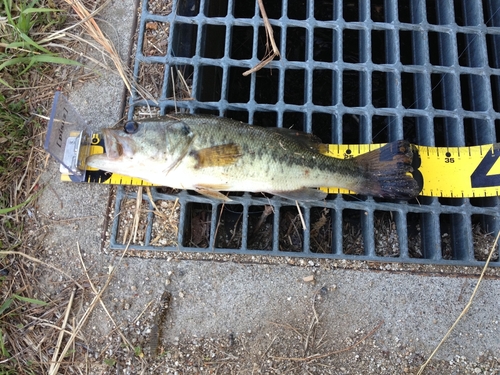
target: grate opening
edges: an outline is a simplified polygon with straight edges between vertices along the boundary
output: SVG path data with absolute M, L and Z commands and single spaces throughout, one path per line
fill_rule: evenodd
M 452 66 L 454 63 L 454 54 L 450 53 L 445 54 L 439 52 L 444 50 L 451 52 L 453 47 L 452 46 L 452 42 L 451 35 L 447 33 L 441 32 L 434 32 L 432 31 L 428 33 L 429 52 L 430 64 L 438 66 Z
M 324 1 L 320 1 L 314 8 L 314 19 L 322 21 L 333 21 L 339 19 L 340 9 L 340 2 Z
M 246 103 L 250 100 L 250 96 L 251 78 L 248 76 L 243 76 L 242 74 L 246 69 L 238 67 L 232 67 L 229 71 L 229 87 L 228 92 L 227 99 L 229 103 Z
M 186 207 L 186 220 L 184 229 L 182 245 L 186 247 L 201 248 L 208 248 L 210 243 L 212 220 L 212 206 L 207 204 L 197 203 L 188 203 Z
M 396 39 L 394 31 L 390 30 L 372 30 L 371 35 L 372 50 L 372 54 L 371 59 L 374 64 L 393 64 L 397 62 L 395 53 L 387 53 L 383 54 L 379 51 L 386 51 L 389 46 L 395 45 Z
M 431 73 L 432 97 L 432 104 L 435 109 L 440 109 L 452 111 L 458 109 L 458 99 L 456 93 L 458 92 L 458 88 L 456 82 L 456 76 L 452 74 L 446 73 L 445 74 L 439 73 Z
M 271 111 L 255 111 L 254 114 L 253 118 L 254 122 L 260 126 L 265 127 L 277 127 L 278 125 L 278 117 L 277 112 Z
M 279 213 L 280 220 L 279 221 L 279 250 L 283 252 L 303 252 L 304 248 L 304 232 L 302 224 L 301 215 L 306 221 L 305 215 L 305 211 L 302 207 L 300 213 L 296 206 L 285 206 L 280 208 Z
M 401 218 L 399 216 L 398 212 L 384 211 L 375 211 L 373 219 L 375 250 L 375 255 L 382 257 L 399 257 L 401 251 L 399 238 L 397 229 L 400 225 Z
M 350 22 L 363 21 L 364 19 L 363 15 L 360 8 L 360 4 L 356 1 L 351 1 L 349 2 L 343 2 L 343 6 L 342 13 L 343 18 L 346 22 Z
M 332 114 L 314 112 L 312 115 L 312 133 L 319 137 L 323 143 L 337 143 L 335 141 L 337 133 L 334 130 L 334 125 L 336 122 L 335 116 L 331 115 Z
M 307 17 L 307 2 L 303 0 L 292 0 L 287 2 L 287 14 L 288 18 L 292 19 L 301 20 L 305 20 Z
M 471 222 L 473 234 L 474 259 L 480 261 L 485 261 L 490 253 L 483 249 L 492 248 L 495 238 L 494 234 L 498 229 L 498 221 L 495 217 L 488 215 L 471 215 Z M 498 261 L 499 257 L 498 250 L 492 256 L 492 261 Z
M 426 10 L 427 20 L 430 24 L 439 25 L 444 25 L 452 23 L 453 11 L 449 10 L 452 9 L 452 5 L 450 4 L 450 0 L 444 0 L 446 1 L 438 0 L 426 0 Z
M 177 101 L 176 100 L 181 101 L 190 98 L 192 93 L 192 86 L 194 71 L 194 67 L 191 65 L 174 65 L 170 67 L 170 70 L 166 71 L 167 75 L 166 82 L 166 96 L 167 100 Z M 175 109 L 171 106 L 171 110 Z
M 310 215 L 310 250 L 312 253 L 327 254 L 332 254 L 332 242 L 333 240 L 332 223 L 334 219 L 331 209 L 320 207 L 312 207 Z
M 165 70 L 165 64 L 157 64 L 141 64 L 139 68 L 139 72 L 138 83 L 143 87 L 150 93 L 158 98 L 162 92 L 164 72 Z
M 267 41 L 266 32 L 264 26 L 260 26 L 258 30 L 257 55 L 258 60 L 264 59 L 267 55 L 268 50 Z M 278 28 L 279 27 L 273 25 L 272 28 L 275 41 L 277 46 L 281 46 L 281 33 L 282 29 Z
M 218 220 L 216 229 L 215 246 L 216 248 L 239 249 L 241 248 L 242 238 L 242 227 L 244 210 L 242 205 L 219 205 L 217 214 Z
M 203 37 L 201 43 L 201 57 L 217 59 L 224 57 L 224 49 L 225 45 L 224 41 L 226 32 L 226 27 L 221 25 L 204 25 L 202 29 L 202 33 Z M 214 43 L 214 41 L 219 41 L 218 43 Z
M 307 87 L 307 81 L 305 78 L 305 70 L 300 69 L 296 70 L 288 69 L 290 70 L 285 70 L 284 95 L 284 101 L 289 104 L 301 105 L 305 103 L 305 95 L 306 97 L 305 87 Z
M 471 146 L 475 145 L 479 145 L 487 143 L 486 139 L 487 140 L 495 138 L 494 130 L 488 126 L 488 121 L 486 120 L 474 118 L 464 118 L 464 128 L 466 144 Z
M 123 243 L 127 243 L 130 239 L 130 243 L 134 245 L 140 245 L 142 246 L 150 242 L 150 229 L 149 227 L 152 220 L 150 206 L 147 200 L 141 200 L 138 208 L 137 205 L 137 198 L 130 199 L 123 199 L 120 203 L 119 209 L 120 215 L 118 219 L 120 231 L 118 233 L 118 242 Z M 137 224 L 134 219 L 137 214 L 138 220 Z
M 403 23 L 419 23 L 423 21 L 418 18 L 422 13 L 416 11 L 416 6 L 415 2 L 409 2 L 405 0 L 398 0 L 398 13 L 399 21 Z
M 261 206 L 250 206 L 248 210 L 248 220 L 247 243 L 248 249 L 255 250 L 272 250 L 274 241 L 273 234 L 274 236 L 274 222 L 275 224 L 273 207 L 269 205 L 263 205 Z
M 500 76 L 496 75 L 492 75 L 490 78 L 491 82 L 491 87 L 492 97 L 493 107 L 494 111 L 499 112 L 500 112 Z
M 397 120 L 396 116 L 388 116 L 374 115 L 372 118 L 372 138 L 374 143 L 387 143 L 400 137 L 395 136 Z
M 345 41 L 343 44 L 343 61 L 347 63 L 355 63 L 366 62 L 366 56 L 363 56 L 361 52 L 361 45 L 364 44 L 365 35 L 361 30 L 353 29 L 343 29 L 343 40 Z
M 270 69 L 262 69 L 256 73 L 255 82 L 255 101 L 260 104 L 276 104 L 278 100 L 278 96 L 280 73 L 271 71 Z
M 173 26 L 173 32 L 172 55 L 179 57 L 187 57 L 191 58 L 195 55 L 197 46 L 196 39 L 198 28 L 198 26 L 194 24 L 189 24 L 177 22 Z
M 342 231 L 343 253 L 347 255 L 365 255 L 365 243 L 367 240 L 367 231 L 365 230 L 368 218 L 368 214 L 366 211 L 347 209 L 342 211 Z
M 211 1 L 206 4 L 204 8 L 204 14 L 208 17 L 223 17 L 227 15 L 228 7 L 228 6 L 227 2 L 215 1 Z
M 262 69 L 246 77 L 241 74 L 255 65 L 266 55 L 266 37 L 257 2 L 238 0 L 175 0 L 170 9 L 161 2 L 142 5 L 134 74 L 158 101 L 156 105 L 136 97 L 130 99 L 128 117 L 141 118 L 177 110 L 220 115 L 267 127 L 284 126 L 316 134 L 323 142 L 350 144 L 384 142 L 404 138 L 413 143 L 431 146 L 465 146 L 500 142 L 500 1 L 473 2 L 462 0 L 429 1 L 375 0 L 370 2 L 317 0 L 313 3 L 300 0 L 264 2 L 281 56 Z M 325 201 L 300 204 L 300 213 L 293 203 L 269 195 L 241 193 L 231 194 L 232 202 L 223 204 L 191 192 L 151 188 L 154 206 L 144 194 L 141 207 L 141 220 L 144 224 L 132 245 L 135 249 L 256 254 L 465 265 L 480 265 L 484 260 L 484 250 L 499 230 L 500 198 L 448 199 L 424 197 L 408 202 L 395 202 L 361 196 L 329 195 Z M 122 250 L 126 244 L 128 204 L 135 208 L 136 192 L 119 187 L 114 210 L 120 213 L 113 222 L 110 247 Z M 497 255 L 492 265 L 500 265 Z
M 372 71 L 372 105 L 376 108 L 381 108 L 396 107 L 397 103 L 394 102 L 391 94 L 396 84 L 396 78 L 395 74 L 391 72 Z
M 230 56 L 232 59 L 241 60 L 249 59 L 252 57 L 253 43 L 253 28 L 246 26 L 234 26 L 232 29 L 232 42 L 230 48 Z
M 331 62 L 338 61 L 338 56 L 337 52 L 336 43 L 338 41 L 337 30 L 326 28 L 322 28 L 318 27 L 314 29 L 314 34 L 313 57 L 314 61 L 323 62 Z
M 198 14 L 200 10 L 200 1 L 196 0 L 188 0 L 184 1 L 180 1 L 176 3 L 173 3 L 172 7 L 178 15 L 183 16 L 192 16 Z
M 146 30 L 145 30 L 142 48 L 143 48 L 142 53 L 146 56 L 165 56 L 167 52 L 167 46 L 166 39 L 168 36 L 170 29 L 170 24 L 165 22 L 151 22 L 146 25 Z
M 207 66 L 200 66 L 199 69 L 200 78 L 199 81 L 199 85 L 197 89 L 199 100 L 203 102 L 217 102 L 222 99 L 222 89 L 223 69 L 218 66 L 205 65 Z
M 408 231 L 408 256 L 411 258 L 420 259 L 424 258 L 424 254 L 426 253 L 426 244 L 424 238 L 423 230 L 425 230 L 425 225 L 430 221 L 425 219 L 425 214 L 409 213 L 406 219 Z
M 443 259 L 452 260 L 452 259 L 459 260 L 467 260 L 470 255 L 470 245 L 466 234 L 471 229 L 466 227 L 467 222 L 462 214 L 441 214 L 440 219 L 441 245 L 441 254 Z
M 439 147 L 450 146 L 459 146 L 463 145 L 462 138 L 463 140 L 463 135 L 458 129 L 458 122 L 456 118 L 448 117 L 434 117 L 434 131 L 435 145 Z M 449 152 L 445 156 L 449 158 L 454 156 Z
M 293 27 L 288 27 L 286 30 L 286 45 L 285 56 L 288 61 L 306 61 L 306 52 L 307 32 L 305 28 Z
M 496 27 L 500 26 L 500 15 L 498 11 L 498 5 L 497 1 L 489 0 L 483 0 L 483 4 L 484 22 L 488 27 Z
M 427 98 L 420 94 L 424 91 L 426 76 L 422 73 L 418 73 L 403 72 L 401 75 L 402 104 L 405 108 L 420 109 L 426 109 L 429 105 Z
M 400 58 L 403 65 L 425 65 L 426 54 L 417 54 L 413 51 L 424 51 L 425 49 L 423 42 L 426 40 L 426 36 L 424 32 L 417 31 L 411 30 L 405 30 L 403 29 L 399 31 L 400 47 Z
M 500 68 L 499 50 L 500 44 L 500 36 L 498 35 L 493 35 L 490 34 L 486 35 L 486 43 L 488 54 L 488 63 L 491 68 L 495 68 L 496 69 Z
M 462 97 L 462 109 L 470 111 L 486 111 L 488 107 L 489 102 L 485 95 L 481 95 L 480 93 L 485 93 L 487 84 L 486 85 L 485 77 L 479 75 L 467 74 L 462 74 L 460 77 L 460 86 Z M 477 90 L 476 95 L 470 95 Z
M 335 98 L 335 86 L 339 79 L 336 76 L 336 72 L 330 70 L 324 69 L 317 69 L 313 71 L 312 87 L 313 91 L 313 95 L 312 100 L 313 104 L 321 106 L 328 106 L 337 104 L 337 98 Z
M 366 73 L 354 70 L 344 70 L 342 79 L 343 85 L 342 102 L 345 106 L 350 107 L 360 107 L 365 105 L 364 100 L 363 102 L 364 97 L 361 92 L 351 89 L 354 87 L 366 87 L 365 79 Z
M 460 66 L 476 67 L 480 67 L 485 65 L 484 56 L 479 52 L 481 48 L 481 40 L 476 34 L 466 33 L 457 33 L 457 40 L 458 58 Z

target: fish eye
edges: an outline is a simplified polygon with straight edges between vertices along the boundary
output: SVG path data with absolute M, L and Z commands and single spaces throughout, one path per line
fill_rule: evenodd
M 139 128 L 139 124 L 137 122 L 133 121 L 128 121 L 124 126 L 124 132 L 128 134 L 133 134 L 137 132 Z

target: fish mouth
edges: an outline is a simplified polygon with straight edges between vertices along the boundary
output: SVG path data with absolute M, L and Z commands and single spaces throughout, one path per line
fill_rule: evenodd
M 119 135 L 116 130 L 112 129 L 103 129 L 102 133 L 104 138 L 105 149 L 106 155 L 109 159 L 117 159 L 123 156 L 132 157 L 134 152 L 134 141 L 129 138 Z

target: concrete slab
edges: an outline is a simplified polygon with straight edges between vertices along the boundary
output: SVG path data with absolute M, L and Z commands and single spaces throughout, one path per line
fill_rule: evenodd
M 205 347 L 205 343 L 235 342 L 223 349 L 234 354 L 225 364 L 221 359 L 219 365 L 234 364 L 234 373 L 271 372 L 275 368 L 294 373 L 413 373 L 431 352 L 466 304 L 477 280 L 478 269 L 461 270 L 426 267 L 387 266 L 382 268 L 357 262 L 307 261 L 248 257 L 217 257 L 203 256 L 204 260 L 182 259 L 192 257 L 183 254 L 170 257 L 158 259 L 127 257 L 122 260 L 103 298 L 115 321 L 111 322 L 100 306 L 95 310 L 85 329 L 88 340 L 86 347 L 93 358 L 89 373 L 199 373 L 210 372 L 210 349 L 217 359 L 222 349 Z M 58 167 L 52 159 L 42 181 L 48 186 L 38 201 L 38 218 L 49 227 L 41 257 L 80 280 L 84 280 L 77 247 L 78 242 L 91 277 L 102 286 L 110 265 L 117 265 L 117 255 L 100 249 L 110 187 L 59 182 Z M 500 373 L 500 280 L 496 269 L 483 283 L 470 310 L 438 353 L 429 373 Z M 84 118 L 90 120 L 93 129 L 112 125 L 119 119 L 123 86 L 117 75 L 109 74 L 65 93 Z M 116 323 L 130 342 L 146 352 L 159 299 L 164 290 L 170 291 L 172 298 L 162 330 L 166 355 L 155 361 L 153 366 L 143 358 L 131 355 L 112 368 L 103 364 L 103 358 L 123 356 L 122 339 L 114 329 Z M 111 2 L 99 23 L 126 58 L 135 9 L 133 0 Z M 275 357 L 301 357 L 354 346 L 351 350 L 329 356 L 322 367 L 319 362 L 282 360 Z M 46 273 L 39 280 L 48 294 L 57 293 L 65 284 L 53 283 L 61 279 L 59 275 Z M 317 344 L 323 332 L 325 345 L 304 351 L 304 339 L 313 335 L 310 330 L 316 312 L 318 316 L 314 336 Z M 88 290 L 83 293 L 82 305 L 73 314 L 81 316 L 93 293 Z M 194 346 L 198 348 L 187 357 L 178 354 Z M 355 342 L 374 329 L 373 335 L 361 343 Z M 316 282 L 305 282 L 304 278 L 312 275 Z

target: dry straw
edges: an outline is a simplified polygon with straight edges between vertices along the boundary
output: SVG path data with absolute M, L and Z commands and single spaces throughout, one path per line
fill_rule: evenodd
M 267 50 L 266 55 L 262 60 L 262 61 L 252 68 L 244 72 L 243 71 L 243 76 L 247 76 L 261 69 L 271 62 L 274 58 L 280 56 L 280 53 L 275 41 L 273 30 L 268 18 L 264 5 L 262 0 L 258 0 L 259 9 L 262 15 L 263 20 L 266 33 L 266 46 Z M 271 50 L 269 50 L 269 44 L 271 44 Z
M 134 94 L 134 90 L 143 98 L 155 101 L 151 95 L 131 78 L 133 76 L 129 69 L 124 65 L 116 49 L 113 44 L 104 34 L 96 22 L 92 14 L 87 9 L 80 0 L 65 0 L 74 10 L 81 19 L 82 27 L 86 30 L 87 34 L 101 46 L 112 61 L 131 96 Z

